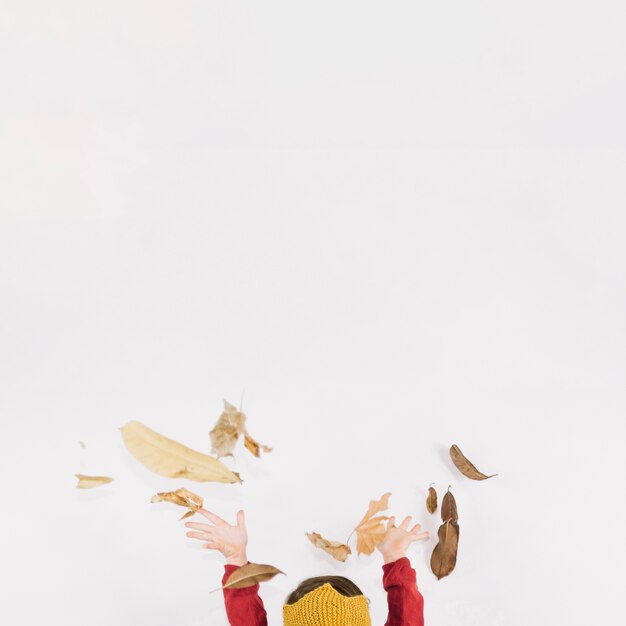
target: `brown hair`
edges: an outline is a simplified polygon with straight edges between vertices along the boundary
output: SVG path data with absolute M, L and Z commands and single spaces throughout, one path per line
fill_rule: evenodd
M 363 594 L 356 584 L 349 579 L 341 576 L 320 576 L 306 579 L 300 583 L 296 589 L 290 593 L 285 603 L 287 606 L 295 603 L 308 593 L 328 583 L 340 594 L 347 597 L 353 597 L 363 595 Z

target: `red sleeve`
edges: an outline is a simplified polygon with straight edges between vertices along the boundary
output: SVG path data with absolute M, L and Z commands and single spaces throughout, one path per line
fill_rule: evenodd
M 231 626 L 267 626 L 267 615 L 262 601 L 258 594 L 259 584 L 253 586 L 241 589 L 223 589 L 226 613 Z M 239 566 L 225 564 L 225 572 L 222 581 L 223 586 L 230 575 Z
M 388 616 L 385 626 L 424 626 L 424 602 L 423 597 L 417 588 L 415 571 L 412 567 L 408 558 L 404 557 L 390 563 L 383 565 L 383 587 L 387 591 L 388 607 Z

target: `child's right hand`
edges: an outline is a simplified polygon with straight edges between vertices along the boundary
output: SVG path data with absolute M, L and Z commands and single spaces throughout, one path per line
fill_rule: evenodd
M 411 543 L 429 538 L 428 531 L 420 533 L 419 531 L 421 524 L 416 524 L 409 531 L 409 526 L 412 519 L 412 516 L 407 516 L 403 521 L 399 527 L 395 527 L 395 517 L 390 517 L 387 526 L 387 531 L 384 538 L 376 547 L 382 555 L 385 564 L 392 562 L 405 556 L 406 550 Z
M 237 525 L 231 525 L 216 515 L 204 509 L 199 509 L 198 512 L 213 523 L 209 524 L 190 522 L 185 523 L 185 527 L 197 529 L 198 532 L 186 532 L 187 536 L 207 542 L 202 547 L 206 549 L 218 550 L 224 555 L 227 564 L 242 566 L 248 563 L 246 548 L 248 539 L 247 534 L 244 511 L 240 510 L 237 514 Z

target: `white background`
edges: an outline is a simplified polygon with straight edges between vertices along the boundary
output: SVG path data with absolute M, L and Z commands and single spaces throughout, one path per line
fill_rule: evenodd
M 622 2 L 493 1 L 397 2 L 198 1 L 6 2 L 0 19 L 0 379 L 2 508 L 0 610 L 7 625 L 190 626 L 227 624 L 219 592 L 222 562 L 185 537 L 177 508 L 148 503 L 153 492 L 185 485 L 204 496 L 207 506 L 231 520 L 240 507 L 248 512 L 251 561 L 274 563 L 288 574 L 262 586 L 271 626 L 280 624 L 283 598 L 304 577 L 326 573 L 347 574 L 371 597 L 374 626 L 386 619 L 378 555 L 338 564 L 306 542 L 305 530 L 344 540 L 371 500 L 391 490 L 391 512 L 413 515 L 435 534 L 438 518 L 425 513 L 426 488 L 434 480 L 441 495 L 451 483 L 459 505 L 461 533 L 458 567 L 450 577 L 438 582 L 427 567 L 434 540 L 409 551 L 425 598 L 427 626 L 505 626 L 604 623 L 622 613 L 624 392 L 626 311 L 624 230 L 626 106 Z M 275 451 L 258 461 L 240 447 L 235 458 L 244 486 L 193 483 L 157 477 L 129 457 L 117 428 L 133 418 L 204 452 L 224 397 L 238 404 L 242 389 L 251 433 Z M 457 442 L 481 470 L 500 475 L 482 484 L 462 478 L 446 457 L 449 444 Z M 74 472 L 112 475 L 116 482 L 91 492 L 76 491 Z

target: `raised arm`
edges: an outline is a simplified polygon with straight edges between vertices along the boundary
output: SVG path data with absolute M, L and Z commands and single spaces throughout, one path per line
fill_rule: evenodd
M 383 586 L 387 592 L 388 606 L 388 616 L 385 626 L 424 626 L 424 598 L 417 588 L 416 574 L 405 554 L 408 547 L 411 543 L 429 538 L 429 532 L 419 533 L 420 525 L 416 524 L 409 530 L 411 519 L 409 515 L 399 527 L 395 526 L 393 517 L 389 519 L 385 538 L 376 546 L 384 558 L 383 573 Z
M 237 512 L 237 525 L 231 525 L 216 515 L 202 508 L 199 511 L 211 524 L 189 522 L 185 523 L 186 527 L 196 529 L 196 531 L 187 532 L 187 536 L 204 541 L 203 548 L 216 550 L 222 553 L 226 559 L 225 570 L 222 582 L 223 586 L 233 571 L 248 563 L 246 549 L 248 541 L 244 511 Z M 265 609 L 262 601 L 258 594 L 259 585 L 240 589 L 223 589 L 226 612 L 231 626 L 267 626 L 267 618 Z

